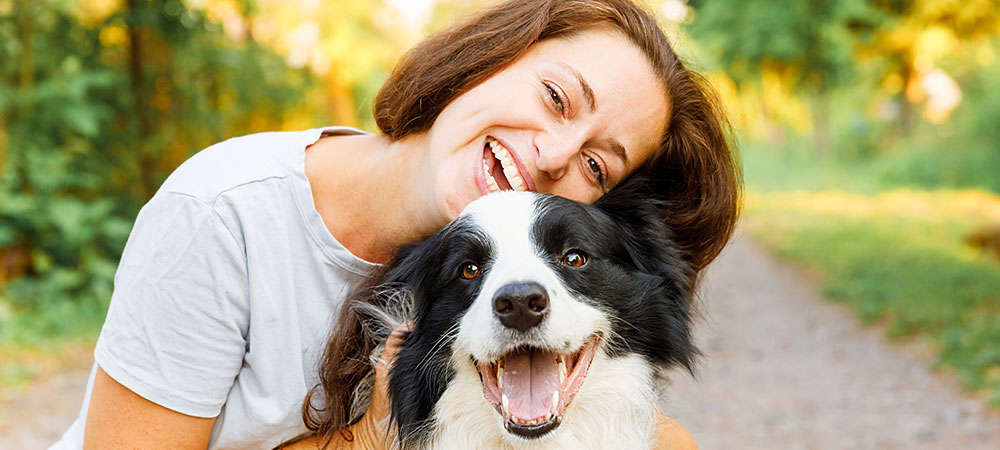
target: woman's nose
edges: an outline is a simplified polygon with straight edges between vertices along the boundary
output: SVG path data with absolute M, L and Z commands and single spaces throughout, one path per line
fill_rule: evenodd
M 570 164 L 578 154 L 582 145 L 579 138 L 569 133 L 561 133 L 559 134 L 549 134 L 543 138 L 539 138 L 537 143 L 538 155 L 536 166 L 539 171 L 544 172 L 550 179 L 559 179 L 571 168 Z

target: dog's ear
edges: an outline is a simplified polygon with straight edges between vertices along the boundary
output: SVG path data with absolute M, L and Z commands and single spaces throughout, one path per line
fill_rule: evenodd
M 441 259 L 448 250 L 449 226 L 422 242 L 408 245 L 401 248 L 390 265 L 391 269 L 387 272 L 386 281 L 408 291 L 408 297 L 413 301 L 412 316 L 416 328 L 406 336 L 390 372 L 388 390 L 391 401 L 391 419 L 397 427 L 397 437 L 403 448 L 408 448 L 411 443 L 421 441 L 433 414 L 433 406 L 443 392 L 447 379 L 443 378 L 447 373 L 445 360 L 430 352 L 438 338 L 430 335 L 426 322 L 430 318 L 430 312 L 434 299 L 431 293 L 441 277 L 441 271 L 447 269 Z
M 595 204 L 613 222 L 618 231 L 629 258 L 642 272 L 653 273 L 667 270 L 676 275 L 678 270 L 688 276 L 689 269 L 684 268 L 685 257 L 673 240 L 673 233 L 668 227 L 664 216 L 668 201 L 662 194 L 655 191 L 652 184 L 643 176 L 632 175 L 598 200 Z
M 403 283 L 413 288 L 429 271 L 427 266 L 434 253 L 439 241 L 438 233 L 424 241 L 408 244 L 401 247 L 388 265 L 389 269 L 383 279 L 389 283 Z
M 373 369 L 371 358 L 379 343 L 388 338 L 389 333 L 396 325 L 412 318 L 413 286 L 420 282 L 420 276 L 426 273 L 421 267 L 428 266 L 429 253 L 424 248 L 431 248 L 438 244 L 426 241 L 405 246 L 398 251 L 391 262 L 373 273 L 367 281 L 353 290 L 347 297 L 348 301 L 335 314 L 335 325 L 323 355 L 319 384 L 310 391 L 303 413 L 304 423 L 331 430 L 340 430 L 357 421 L 368 405 L 369 398 L 363 388 Z M 310 400 L 316 392 L 323 392 L 325 407 L 315 408 Z
M 627 259 L 644 275 L 646 286 L 631 299 L 632 303 L 626 309 L 636 316 L 630 322 L 648 322 L 651 326 L 638 328 L 656 331 L 648 333 L 639 332 L 630 334 L 635 341 L 629 344 L 634 349 L 639 349 L 664 367 L 679 364 L 691 370 L 697 351 L 694 346 L 690 327 L 694 307 L 693 303 L 695 273 L 674 241 L 664 216 L 668 205 L 666 199 L 652 189 L 652 185 L 642 176 L 633 176 L 623 182 L 594 204 L 611 220 Z

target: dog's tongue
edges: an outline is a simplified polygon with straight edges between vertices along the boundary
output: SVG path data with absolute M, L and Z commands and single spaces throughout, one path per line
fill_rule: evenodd
M 534 350 L 526 350 L 507 356 L 504 361 L 504 367 L 502 393 L 508 397 L 508 409 L 513 415 L 523 419 L 530 420 L 544 416 L 551 410 L 553 393 L 559 390 L 560 386 L 559 373 L 556 353 Z

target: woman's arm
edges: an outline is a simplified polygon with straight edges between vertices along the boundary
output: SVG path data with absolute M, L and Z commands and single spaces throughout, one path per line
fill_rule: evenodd
M 697 450 L 697 446 L 690 434 L 675 421 L 671 418 L 659 412 L 658 424 L 656 432 L 656 441 L 654 449 L 659 450 Z
M 179 413 L 147 400 L 120 384 L 98 367 L 94 382 L 89 405 L 84 438 L 84 449 L 140 448 L 145 449 L 206 449 L 215 418 L 200 418 Z

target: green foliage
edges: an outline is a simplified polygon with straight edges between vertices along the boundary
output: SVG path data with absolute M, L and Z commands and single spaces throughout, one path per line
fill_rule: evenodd
M 833 299 L 847 303 L 867 322 L 883 321 L 892 336 L 926 335 L 940 347 L 940 362 L 956 369 L 965 383 L 974 389 L 986 392 L 1000 405 L 1000 300 L 1000 264 L 974 253 L 963 245 L 962 237 L 975 225 L 975 221 L 952 218 L 941 220 L 893 214 L 854 215 L 827 211 L 803 210 L 787 206 L 781 196 L 763 195 L 750 205 L 749 211 L 751 232 L 780 256 L 799 263 L 821 274 L 825 282 L 825 293 Z
M 233 41 L 219 27 L 178 0 L 137 1 L 134 10 L 125 5 L 92 26 L 81 22 L 75 1 L 37 0 L 0 5 L 0 68 L 0 260 L 20 252 L 29 254 L 8 281 L 0 271 L 0 346 L 35 346 L 42 342 L 95 334 L 110 298 L 115 267 L 137 211 L 172 169 L 194 152 L 226 137 L 280 127 L 282 118 L 294 112 L 316 81 L 307 70 L 290 68 L 273 50 L 250 41 Z M 141 45 L 133 49 L 129 44 L 134 36 Z
M 844 93 L 845 103 L 834 109 L 833 122 L 835 131 L 833 156 L 826 158 L 816 155 L 809 140 L 791 131 L 781 143 L 771 144 L 759 139 L 746 139 L 742 147 L 745 179 L 748 185 L 763 191 L 794 190 L 816 191 L 834 189 L 852 192 L 873 193 L 884 190 L 901 188 L 922 189 L 983 189 L 1000 193 L 1000 128 L 995 125 L 995 118 L 1000 116 L 1000 64 L 992 64 L 970 76 L 965 83 L 964 101 L 954 111 L 950 120 L 942 124 L 924 123 L 909 136 L 896 136 L 890 123 L 869 120 L 852 108 L 850 93 Z
M 877 168 L 876 174 L 888 184 L 926 188 L 979 188 L 1000 192 L 1000 128 L 995 121 L 1000 115 L 1000 64 L 993 64 L 971 75 L 965 83 L 964 101 L 957 107 L 950 121 L 940 125 L 926 127 L 911 138 L 898 143 L 876 162 Z
M 696 11 L 695 20 L 689 30 L 723 66 L 727 74 L 737 80 L 756 79 L 769 69 L 785 74 L 795 84 L 805 85 L 809 90 L 819 90 L 842 84 L 851 78 L 854 43 L 860 31 L 873 28 L 873 12 L 862 0 L 791 2 L 776 0 L 754 1 L 756 2 L 722 1 L 691 2 Z

